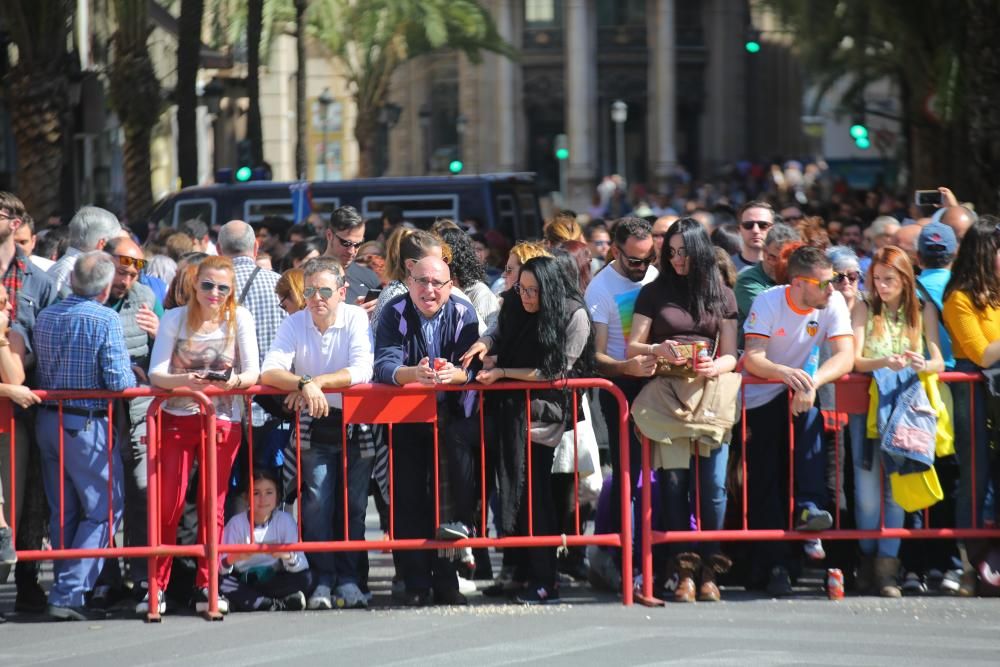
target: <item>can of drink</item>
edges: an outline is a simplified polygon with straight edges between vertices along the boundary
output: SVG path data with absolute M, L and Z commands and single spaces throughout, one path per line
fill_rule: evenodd
M 827 570 L 827 577 L 826 581 L 828 598 L 832 600 L 839 600 L 843 599 L 845 594 L 844 581 L 844 577 L 842 571 L 836 568 L 831 568 Z

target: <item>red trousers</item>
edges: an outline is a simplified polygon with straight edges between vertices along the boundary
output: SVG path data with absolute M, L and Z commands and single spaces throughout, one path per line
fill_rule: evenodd
M 202 415 L 178 416 L 164 412 L 162 418 L 160 452 L 160 480 L 161 540 L 164 545 L 176 544 L 178 525 L 183 511 L 192 464 L 199 452 L 202 438 Z M 218 419 L 216 423 L 217 437 L 216 453 L 217 467 L 216 483 L 217 533 L 221 538 L 224 521 L 224 509 L 230 475 L 242 437 L 240 424 Z M 172 557 L 158 558 L 156 575 L 160 590 L 165 590 L 170 578 Z M 200 588 L 209 586 L 207 559 L 199 558 L 195 584 Z M 206 540 L 206 510 L 202 505 L 202 497 L 199 493 L 198 500 L 199 525 L 198 530 L 199 543 L 204 544 Z M 204 474 L 206 466 L 200 465 L 199 476 Z

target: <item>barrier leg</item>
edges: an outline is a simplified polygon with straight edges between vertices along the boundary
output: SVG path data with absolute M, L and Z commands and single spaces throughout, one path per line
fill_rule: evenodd
M 638 602 L 645 606 L 664 606 L 665 602 L 653 595 L 653 562 L 651 490 L 651 467 L 649 445 L 649 440 L 644 436 L 641 440 L 641 456 L 642 460 L 641 475 L 641 511 L 640 518 L 642 534 L 642 589 L 637 596 Z
M 630 606 L 633 602 L 633 552 L 631 485 L 630 456 L 629 409 L 621 390 L 616 390 L 615 395 L 619 403 L 619 434 L 621 445 L 619 449 L 621 472 L 621 503 L 622 587 L 623 605 Z
M 160 519 L 159 464 L 160 418 L 158 406 L 154 403 L 147 414 L 147 433 L 146 437 L 147 459 L 147 528 L 148 544 L 151 548 L 160 546 Z M 159 610 L 158 557 L 150 555 L 147 562 L 147 574 L 149 605 L 145 620 L 151 623 L 158 623 L 162 621 Z
M 205 548 L 208 570 L 209 608 L 205 615 L 209 620 L 220 621 L 224 618 L 218 609 L 219 581 L 219 539 L 217 521 L 217 481 L 218 459 L 217 455 L 218 441 L 216 418 L 213 410 L 207 416 L 205 458 L 206 466 L 206 510 L 204 514 L 206 542 Z

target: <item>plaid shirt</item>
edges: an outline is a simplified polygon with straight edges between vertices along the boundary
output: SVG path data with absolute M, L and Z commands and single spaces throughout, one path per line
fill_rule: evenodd
M 37 319 L 34 335 L 38 365 L 38 385 L 42 389 L 102 390 L 119 391 L 136 385 L 118 313 L 90 299 L 72 295 L 45 309 Z M 64 405 L 97 410 L 105 410 L 108 402 L 102 399 L 67 400 Z
M 287 314 L 281 309 L 279 300 L 275 292 L 275 287 L 280 277 L 277 273 L 262 268 L 253 279 L 242 305 L 247 308 L 254 317 L 259 353 L 259 363 L 261 364 L 275 337 L 279 326 Z M 236 280 L 236 298 L 239 299 L 256 266 L 254 259 L 246 256 L 232 257 Z M 265 411 L 253 402 L 252 411 L 252 422 L 254 426 L 261 426 L 269 419 Z
M 16 321 L 17 315 L 17 293 L 22 288 L 27 267 L 23 254 L 18 250 L 10 263 L 2 280 L 3 287 L 7 289 L 12 310 L 10 316 L 10 322 Z

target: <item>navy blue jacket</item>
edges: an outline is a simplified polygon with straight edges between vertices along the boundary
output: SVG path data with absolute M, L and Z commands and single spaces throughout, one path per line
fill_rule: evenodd
M 403 366 L 415 366 L 428 354 L 421 328 L 421 316 L 410 298 L 408 292 L 393 299 L 383 308 L 375 331 L 374 368 L 374 381 L 385 384 L 395 384 L 393 377 L 397 369 Z M 442 320 L 438 329 L 439 340 L 438 345 L 440 356 L 457 366 L 461 365 L 461 357 L 478 338 L 478 317 L 474 308 L 468 301 L 452 296 L 443 306 Z M 449 392 L 445 398 L 455 415 L 470 414 L 470 401 L 467 392 Z M 476 360 L 469 367 L 469 377 L 473 379 L 482 364 Z

